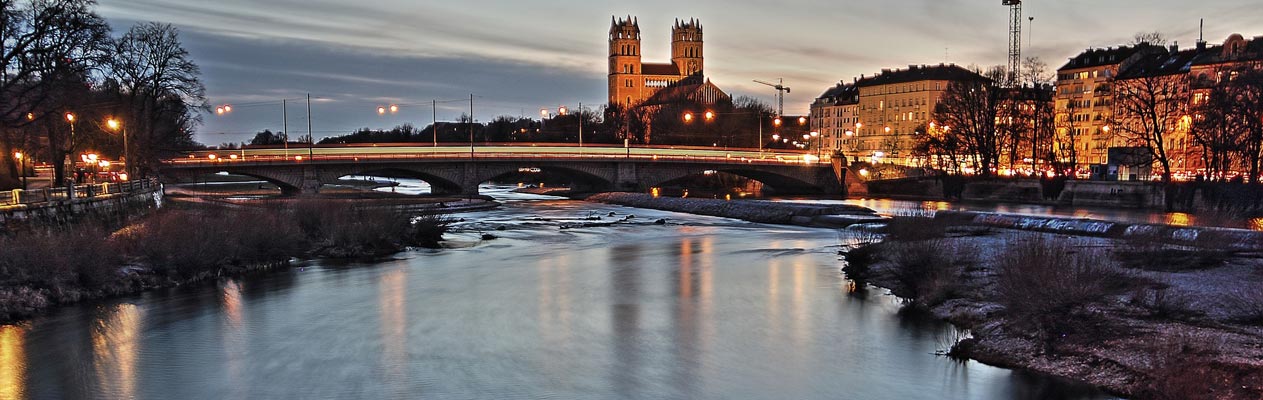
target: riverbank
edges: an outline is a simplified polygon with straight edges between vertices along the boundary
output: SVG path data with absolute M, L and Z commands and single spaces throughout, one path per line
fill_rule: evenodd
M 359 206 L 331 200 L 295 199 L 285 202 L 233 208 L 199 205 L 165 209 L 113 233 L 96 225 L 80 225 L 73 229 L 40 231 L 0 238 L 0 325 L 32 317 L 58 305 L 187 284 L 282 266 L 297 258 L 372 258 L 396 253 L 411 247 L 437 247 L 451 221 L 442 213 L 411 211 L 394 207 Z
M 920 310 L 969 330 L 972 335 L 943 352 L 1007 368 L 1026 369 L 1090 383 L 1128 397 L 1162 399 L 1263 399 L 1263 308 L 1263 264 L 1259 250 L 1203 240 L 1185 244 L 1160 235 L 1085 236 L 1057 230 L 1033 231 L 1011 226 L 964 223 L 959 216 L 940 218 L 898 217 L 885 229 L 885 241 L 875 236 L 847 253 L 845 271 L 849 278 L 889 290 L 907 301 L 908 310 Z
M 862 223 L 879 222 L 885 220 L 871 209 L 849 205 L 824 205 L 753 200 L 738 200 L 734 201 L 714 199 L 659 197 L 641 193 L 613 192 L 593 195 L 583 199 L 588 201 L 651 209 L 739 219 L 751 222 L 777 224 L 786 224 L 837 228 Z

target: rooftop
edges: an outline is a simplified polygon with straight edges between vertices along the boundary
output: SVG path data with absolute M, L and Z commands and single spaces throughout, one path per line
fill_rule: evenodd
M 918 66 L 913 64 L 906 69 L 892 70 L 883 70 L 881 74 L 870 77 L 861 77 L 854 86 L 861 87 L 932 80 L 948 80 L 952 81 L 983 80 L 988 79 L 978 74 L 953 64 L 941 64 L 928 66 L 924 65 Z

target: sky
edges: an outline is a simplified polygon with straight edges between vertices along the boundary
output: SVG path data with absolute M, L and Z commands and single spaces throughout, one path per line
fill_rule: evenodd
M 785 114 L 806 114 L 811 101 L 837 82 L 915 64 L 999 65 L 1007 63 L 1008 9 L 997 0 L 905 0 L 889 1 L 811 0 L 759 1 L 753 0 L 639 1 L 430 0 L 99 0 L 98 11 L 120 35 L 135 23 L 153 21 L 174 24 L 201 71 L 211 105 L 233 105 L 231 114 L 205 114 L 195 139 L 210 145 L 247 141 L 263 128 L 279 132 L 287 120 L 292 137 L 306 134 L 309 116 L 315 138 L 344 134 L 359 128 L 387 129 L 406 122 L 425 127 L 437 113 L 438 121 L 450 121 L 469 111 L 472 93 L 474 119 L 485 122 L 499 115 L 538 117 L 542 108 L 600 107 L 607 99 L 608 33 L 612 16 L 639 18 L 644 62 L 669 62 L 670 28 L 676 19 L 698 18 L 704 26 L 706 76 L 731 95 L 753 97 L 774 105 L 776 90 L 753 82 L 782 80 L 793 90 L 785 97 Z M 1027 0 L 1023 6 L 1023 56 L 1038 56 L 1054 70 L 1086 48 L 1126 45 L 1136 33 L 1158 31 L 1185 48 L 1196 43 L 1200 18 L 1205 18 L 1205 40 L 1217 45 L 1232 33 L 1263 37 L 1263 15 L 1256 0 Z M 397 114 L 378 116 L 376 106 L 401 105 Z

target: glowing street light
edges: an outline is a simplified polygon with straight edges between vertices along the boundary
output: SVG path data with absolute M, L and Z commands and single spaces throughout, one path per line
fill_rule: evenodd
M 21 152 L 14 152 L 14 158 L 18 161 L 20 168 L 20 173 L 22 177 L 23 190 L 27 190 L 27 174 L 26 169 L 25 154 Z
M 567 115 L 568 109 L 564 106 L 560 106 L 558 111 L 559 115 Z
M 705 114 L 705 119 L 706 121 L 710 121 L 714 119 L 715 117 L 715 113 L 711 111 L 707 111 Z
M 377 113 L 380 115 L 384 115 L 386 111 L 386 108 L 382 106 L 378 106 L 377 109 Z
M 693 114 L 691 113 L 685 113 L 683 118 L 686 123 L 691 123 L 694 118 Z
M 397 105 L 392 104 L 392 105 L 389 106 L 389 109 L 392 114 L 398 112 L 399 108 Z

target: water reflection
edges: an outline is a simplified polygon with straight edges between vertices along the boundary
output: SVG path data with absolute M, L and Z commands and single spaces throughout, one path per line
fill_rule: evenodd
M 26 356 L 24 346 L 25 329 L 21 327 L 12 325 L 0 326 L 0 399 L 18 399 L 24 397 L 25 393 Z
M 396 396 L 407 395 L 407 372 L 408 358 L 406 329 L 407 325 L 407 304 L 406 300 L 407 268 L 397 267 L 395 269 L 380 275 L 379 286 L 380 331 L 382 346 L 381 358 L 382 374 L 389 392 Z
M 238 280 L 233 279 L 220 283 L 220 300 L 223 312 L 221 327 L 221 333 L 226 363 L 225 372 L 231 392 L 230 398 L 248 398 L 248 394 L 243 392 L 240 383 L 246 381 L 245 360 L 247 356 L 249 336 L 245 328 L 244 307 L 241 286 Z
M 641 380 L 643 362 L 641 357 L 642 313 L 640 301 L 642 296 L 641 268 L 642 268 L 640 255 L 645 249 L 638 244 L 616 246 L 610 249 L 608 260 L 612 268 L 609 274 L 612 300 L 610 303 L 611 325 L 615 366 L 608 378 L 612 386 L 617 392 L 626 394 L 630 397 L 638 397 Z
M 112 398 L 135 398 L 137 393 L 137 384 L 136 367 L 139 349 L 142 315 L 141 308 L 133 304 L 123 303 L 110 306 L 103 306 L 97 319 L 97 323 L 92 331 L 93 364 L 98 384 L 103 392 Z

